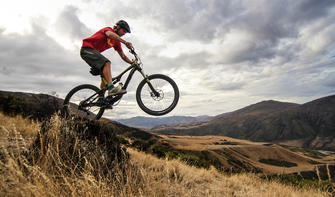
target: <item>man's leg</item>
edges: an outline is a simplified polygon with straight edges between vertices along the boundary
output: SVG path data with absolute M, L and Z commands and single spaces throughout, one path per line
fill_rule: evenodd
M 111 62 L 106 62 L 103 68 L 103 73 L 105 80 L 106 78 L 107 83 L 112 83 L 111 67 Z M 103 81 L 102 79 L 100 86 L 101 90 L 106 85 Z
M 101 88 L 102 90 L 105 86 L 105 84 L 101 78 L 100 90 Z
M 107 82 L 107 85 L 111 84 L 112 85 L 107 87 L 110 88 L 108 92 L 108 96 L 109 95 L 124 94 L 128 92 L 127 91 L 123 89 L 118 88 L 114 88 L 114 86 L 112 84 L 111 66 L 111 63 L 110 62 L 106 62 L 104 67 L 103 69 L 103 73 L 104 77 Z M 102 80 L 101 87 L 102 85 L 101 89 L 102 88 L 105 86 L 105 82 L 104 84 Z

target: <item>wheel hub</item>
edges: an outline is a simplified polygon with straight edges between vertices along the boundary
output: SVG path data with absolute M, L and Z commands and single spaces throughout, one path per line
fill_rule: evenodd
M 159 94 L 158 95 L 157 97 L 154 92 L 151 92 L 151 96 L 155 101 L 159 101 L 163 99 L 164 98 L 164 94 L 162 90 L 157 90 L 155 91 Z

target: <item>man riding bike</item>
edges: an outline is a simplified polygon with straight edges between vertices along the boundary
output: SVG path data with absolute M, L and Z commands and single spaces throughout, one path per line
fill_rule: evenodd
M 128 49 L 133 49 L 132 43 L 125 41 L 121 37 L 127 33 L 131 33 L 130 28 L 127 22 L 123 20 L 119 20 L 113 28 L 109 27 L 106 27 L 100 30 L 91 36 L 83 40 L 83 43 L 80 52 L 82 58 L 91 68 L 90 74 L 95 75 L 101 75 L 101 81 L 100 88 L 103 89 L 106 85 L 108 89 L 108 95 L 126 94 L 126 90 L 115 87 L 112 83 L 111 66 L 111 62 L 105 57 L 100 53 L 112 47 L 116 50 L 122 59 L 129 64 L 133 63 L 124 53 L 121 46 L 121 43 L 125 44 Z

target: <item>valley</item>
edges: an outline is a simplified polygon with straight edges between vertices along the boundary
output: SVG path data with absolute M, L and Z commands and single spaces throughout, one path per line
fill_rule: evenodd
M 186 136 L 164 135 L 159 135 L 161 142 L 170 144 L 174 148 L 183 152 L 195 154 L 212 162 L 211 163 L 224 171 L 252 171 L 257 173 L 274 174 L 283 174 L 309 171 L 314 172 L 317 165 L 321 168 L 326 165 L 335 167 L 335 158 L 335 153 L 331 151 L 321 151 L 304 149 L 296 147 L 286 146 L 263 142 L 252 142 L 247 140 L 243 140 L 222 136 Z M 332 175 L 335 176 L 335 168 Z
M 325 97 L 303 104 L 297 104 L 270 100 L 257 103 L 229 113 L 218 115 L 206 121 L 195 123 L 166 126 L 157 127 L 153 130 L 157 133 L 165 135 L 205 136 L 208 135 L 225 136 L 259 142 L 279 143 L 287 145 L 310 149 L 335 151 L 335 95 Z

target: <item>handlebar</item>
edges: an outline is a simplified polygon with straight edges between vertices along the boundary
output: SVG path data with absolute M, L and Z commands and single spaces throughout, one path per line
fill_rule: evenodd
M 142 65 L 142 63 L 140 59 L 134 49 L 135 48 L 133 48 L 129 50 L 130 53 L 134 55 L 135 59 L 135 61 L 139 64 L 137 65 Z

